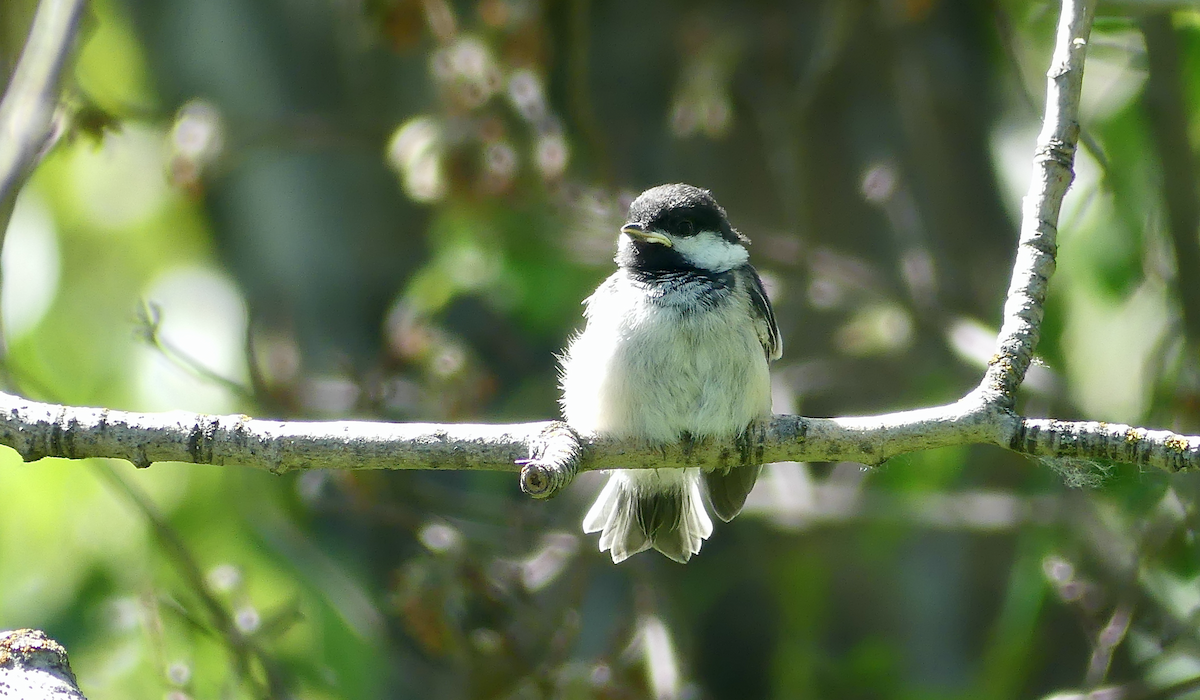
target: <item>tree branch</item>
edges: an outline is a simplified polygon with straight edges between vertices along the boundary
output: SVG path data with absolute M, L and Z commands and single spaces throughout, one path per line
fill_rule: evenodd
M 1062 421 L 1050 419 L 1026 419 L 1022 420 L 1008 447 L 1012 450 L 1035 456 L 1092 460 L 1102 460 L 1157 467 L 1169 472 L 1192 471 L 1200 469 L 1200 436 L 1181 435 L 1165 430 L 1148 430 L 1144 428 L 1094 421 Z
M 25 700 L 36 698 L 54 698 L 60 700 L 87 700 L 79 689 L 65 650 L 62 646 L 39 630 L 22 629 L 0 632 L 0 699 Z
M 39 5 L 25 46 L 0 104 L 0 251 L 19 192 L 54 139 L 53 115 L 58 102 L 60 79 L 69 54 L 84 5 L 84 0 L 43 0 Z M 0 323 L 0 361 L 4 356 L 3 327 Z
M 520 471 L 523 491 L 544 498 L 566 486 L 577 471 L 619 468 L 699 468 L 711 470 L 776 461 L 855 461 L 874 466 L 906 452 L 963 444 L 994 444 L 1032 455 L 1117 460 L 1174 471 L 1200 469 L 1200 437 L 1100 423 L 1022 419 L 968 398 L 947 406 L 868 417 L 823 418 L 777 415 L 770 423 L 754 426 L 741 438 L 655 446 L 601 438 L 581 439 L 564 423 L 554 421 L 503 425 L 265 421 L 242 416 L 214 416 L 181 412 L 146 414 L 39 403 L 0 393 L 0 443 L 15 448 L 27 462 L 51 456 L 73 459 L 104 457 L 125 459 L 142 468 L 158 461 L 247 466 L 279 473 L 310 469 L 430 469 Z
M 1200 469 L 1200 438 L 1121 425 L 1022 418 L 1014 413 L 1015 394 L 1031 361 L 1041 322 L 1047 285 L 1055 265 L 1057 221 L 1062 201 L 1073 177 L 1072 168 L 1079 130 L 1077 111 L 1083 66 L 1094 1 L 1064 0 L 1054 57 L 1048 76 L 1047 114 L 1035 154 L 1033 182 L 1025 201 L 1021 235 L 996 353 L 980 386 L 961 400 L 949 405 L 869 417 L 818 418 L 778 415 L 735 439 L 693 441 L 671 445 L 652 445 L 578 436 L 566 423 L 554 421 L 501 425 L 265 421 L 242 416 L 213 416 L 180 412 L 147 414 L 39 403 L 0 392 L 0 443 L 16 449 L 24 459 L 105 457 L 125 459 L 142 468 L 158 461 L 245 465 L 278 473 L 308 469 L 438 469 L 520 471 L 522 489 L 536 497 L 549 497 L 568 484 L 579 470 L 696 467 L 711 470 L 776 461 L 855 461 L 875 466 L 898 454 L 952 445 L 992 444 L 1035 456 L 1113 460 L 1175 471 Z M 79 4 L 47 0 L 42 9 Z
M 1047 75 L 1046 112 L 1035 150 L 1031 185 L 1024 201 L 1020 237 L 996 352 L 980 387 L 988 402 L 1010 410 L 1014 407 L 1016 391 L 1024 379 L 1038 339 L 1049 280 L 1055 269 L 1057 225 L 1063 199 L 1074 177 L 1073 165 L 1079 133 L 1078 108 L 1087 44 L 1095 8 L 1095 0 L 1063 0 L 1054 53 Z

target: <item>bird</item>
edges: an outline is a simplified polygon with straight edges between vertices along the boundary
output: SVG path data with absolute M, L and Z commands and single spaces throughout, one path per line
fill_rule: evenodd
M 748 263 L 748 238 L 731 226 L 726 212 L 710 191 L 685 184 L 665 184 L 643 191 L 630 205 L 626 222 L 619 230 L 615 271 L 584 302 L 584 329 L 571 338 L 560 358 L 561 406 L 565 422 L 580 435 L 631 440 L 653 445 L 735 437 L 772 414 L 769 363 L 781 357 L 783 346 L 772 308 L 758 272 Z M 697 468 L 614 469 L 582 522 L 584 534 L 600 533 L 599 549 L 610 553 L 614 564 L 651 548 L 680 563 L 687 563 L 713 531 L 712 521 L 705 507 L 704 494 L 715 515 L 727 523 L 740 512 L 762 465 L 741 465 L 706 473 Z

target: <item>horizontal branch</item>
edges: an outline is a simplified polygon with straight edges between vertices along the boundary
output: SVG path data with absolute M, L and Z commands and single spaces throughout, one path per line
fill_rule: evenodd
M 529 449 L 551 422 L 504 425 L 435 424 L 343 421 L 315 422 L 259 420 L 242 415 L 218 416 L 177 411 L 161 413 L 136 413 L 97 408 L 70 407 L 31 401 L 0 392 L 0 443 L 16 449 L 27 462 L 45 457 L 85 458 L 106 457 L 125 459 L 142 468 L 161 461 L 219 465 L 236 464 L 280 473 L 308 469 L 407 469 L 516 470 L 516 461 L 530 456 Z
M 538 498 L 552 495 L 568 484 L 577 472 L 590 470 L 694 467 L 711 470 L 781 461 L 853 461 L 875 466 L 899 454 L 954 445 L 993 444 L 1029 454 L 1118 460 L 1175 471 L 1200 469 L 1200 437 L 1097 423 L 1023 419 L 985 404 L 973 396 L 946 406 L 867 417 L 819 418 L 779 415 L 736 438 L 659 445 L 577 436 L 564 422 L 550 421 L 514 424 L 434 424 L 339 421 L 317 422 L 255 420 L 245 416 L 217 416 L 180 412 L 150 414 L 46 404 L 0 393 L 0 444 L 14 448 L 27 462 L 51 456 L 75 459 L 98 457 L 125 459 L 142 468 L 161 461 L 254 467 L 277 473 L 311 469 L 399 469 L 520 471 L 522 489 Z
M 1092 421 L 1064 421 L 1048 419 L 1022 419 L 1008 446 L 1012 450 L 1035 456 L 1092 460 L 1102 460 L 1158 467 L 1169 472 L 1192 471 L 1200 466 L 1197 461 L 1200 454 L 1200 436 L 1186 436 L 1163 430 L 1153 430 L 1121 424 Z

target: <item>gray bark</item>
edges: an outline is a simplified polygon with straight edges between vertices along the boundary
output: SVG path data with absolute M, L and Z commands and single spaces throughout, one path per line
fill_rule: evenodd
M 0 699 L 25 700 L 87 700 L 79 689 L 70 666 L 66 651 L 60 644 L 39 630 L 23 629 L 12 631 L 0 632 Z

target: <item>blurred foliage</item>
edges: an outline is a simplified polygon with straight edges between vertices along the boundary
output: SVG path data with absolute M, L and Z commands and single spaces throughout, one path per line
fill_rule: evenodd
M 781 0 L 643 3 L 630 0 L 93 0 L 67 91 L 73 126 L 22 196 L 3 246 L 3 313 L 11 350 L 7 365 L 21 392 L 39 399 L 141 410 L 240 411 L 260 416 L 405 420 L 525 420 L 556 414 L 554 354 L 581 320 L 579 303 L 610 270 L 614 240 L 629 198 L 651 184 L 682 180 L 713 189 L 753 245 L 785 336 L 786 356 L 774 369 L 777 410 L 836 416 L 947 402 L 973 386 L 992 351 L 1028 173 L 1058 6 L 1035 0 Z M 1200 597 L 1196 479 L 1087 463 L 1038 464 L 992 448 L 956 448 L 904 456 L 869 474 L 854 464 L 772 465 L 739 520 L 722 528 L 686 568 L 648 554 L 615 568 L 579 530 L 579 518 L 600 482 L 590 474 L 552 503 L 523 499 L 511 474 L 313 472 L 281 478 L 234 468 L 19 460 L 0 452 L 0 628 L 40 627 L 64 643 L 89 698 L 112 698 L 1015 698 L 1119 688 L 1130 698 L 1200 697 Z M 1200 274 L 1175 265 L 1200 238 L 1175 215 L 1188 198 L 1200 121 L 1200 12 L 1128 17 L 1132 3 L 1101 8 L 1088 56 L 1078 177 L 1061 219 L 1060 254 L 1037 364 L 1020 399 L 1027 414 L 1120 421 L 1200 431 L 1200 329 L 1188 325 L 1187 293 Z M 32 16 L 33 0 L 0 4 L 0 62 L 9 74 Z

